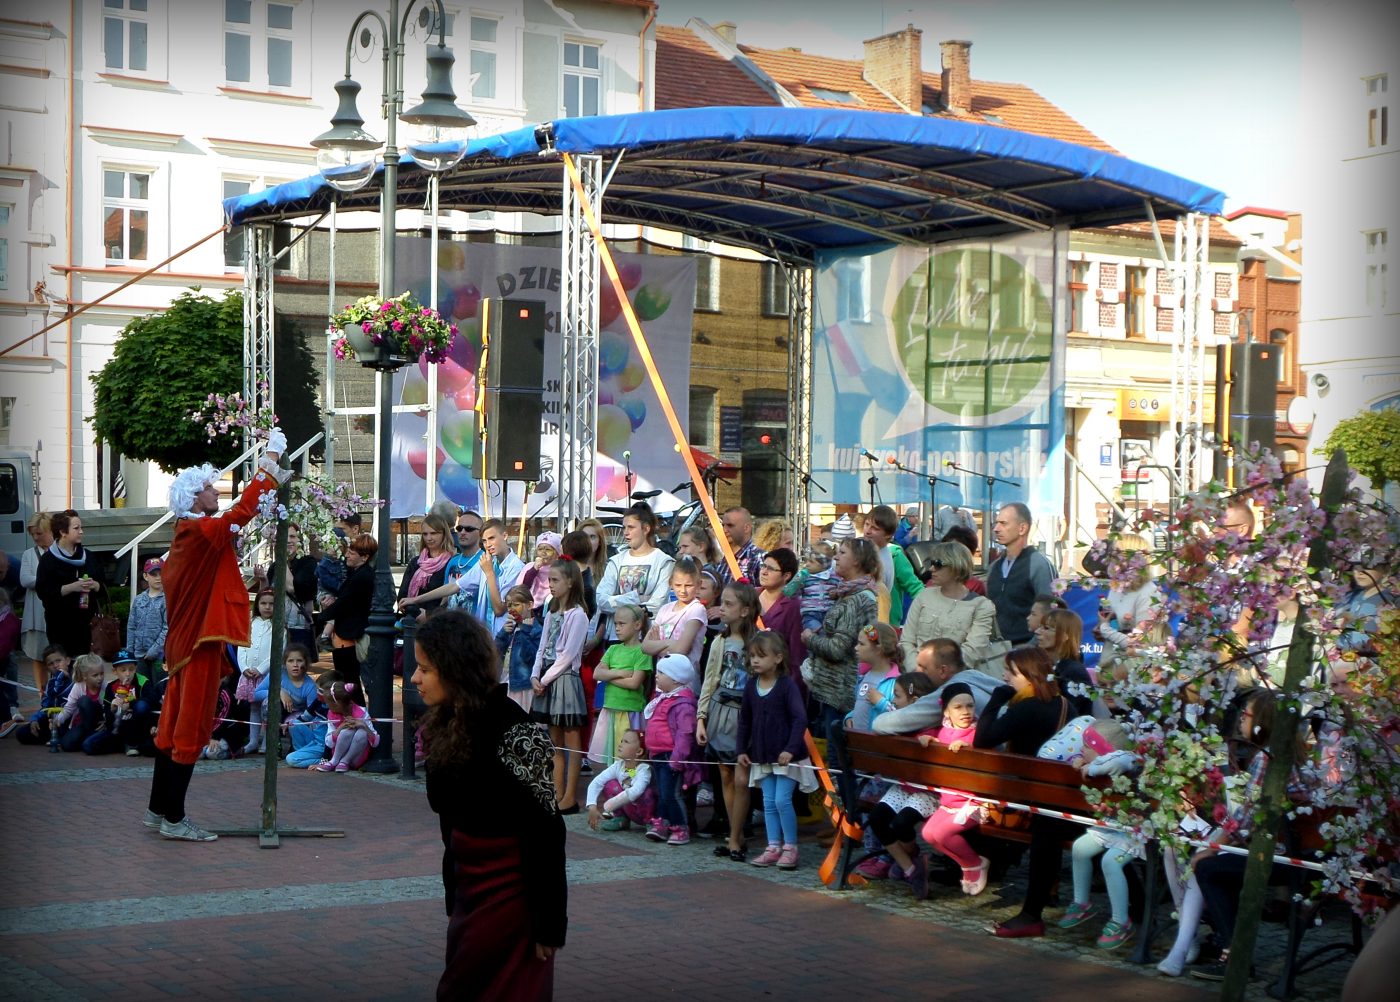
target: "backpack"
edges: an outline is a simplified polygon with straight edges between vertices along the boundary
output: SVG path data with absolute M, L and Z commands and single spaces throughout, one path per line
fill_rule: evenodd
M 738 724 L 744 690 L 750 677 L 744 667 L 744 652 L 740 651 L 724 651 L 718 685 L 712 697 L 706 720 L 706 727 L 709 748 L 723 760 L 732 761 L 738 754 L 737 746 Z M 716 642 L 723 642 L 721 637 Z

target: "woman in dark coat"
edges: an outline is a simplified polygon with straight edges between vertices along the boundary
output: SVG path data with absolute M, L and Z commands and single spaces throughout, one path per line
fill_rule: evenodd
M 555 952 L 564 945 L 566 926 L 565 829 L 554 799 L 551 748 L 547 738 L 499 683 L 498 651 L 482 624 L 465 611 L 449 609 L 430 614 L 416 633 L 416 668 L 412 679 L 429 710 L 423 725 L 429 806 L 439 815 L 444 847 L 443 876 L 449 920 L 445 970 L 437 990 L 437 999 L 549 999 L 552 995 Z
M 377 553 L 377 542 L 372 535 L 361 533 L 350 542 L 346 550 L 345 560 L 348 571 L 337 598 L 328 610 L 334 619 L 332 637 L 332 658 L 334 667 L 343 681 L 355 683 L 352 699 L 364 706 L 363 687 L 360 683 L 362 661 L 361 653 L 372 603 L 375 580 L 374 560 Z
M 51 519 L 54 542 L 39 560 L 35 589 L 44 607 L 49 643 L 61 645 L 70 658 L 90 652 L 92 619 L 97 612 L 102 590 L 97 569 L 82 544 L 83 526 L 77 512 L 70 509 L 54 514 Z

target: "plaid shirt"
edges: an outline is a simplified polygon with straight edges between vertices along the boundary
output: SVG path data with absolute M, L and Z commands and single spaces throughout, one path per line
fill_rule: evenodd
M 740 575 L 756 588 L 758 587 L 759 573 L 766 552 L 758 548 L 751 539 L 747 544 L 738 550 L 735 555 L 740 571 Z M 721 582 L 721 589 L 734 580 L 727 561 L 721 560 L 717 566 Z

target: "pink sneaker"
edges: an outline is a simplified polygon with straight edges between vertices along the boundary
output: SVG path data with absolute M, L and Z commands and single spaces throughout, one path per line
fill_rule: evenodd
M 671 846 L 679 846 L 688 845 L 691 840 L 690 829 L 686 826 L 678 826 L 671 829 L 666 843 Z
M 350 770 L 348 764 L 342 761 L 335 766 L 335 773 L 346 773 Z
M 660 842 L 666 842 L 670 833 L 670 828 L 667 822 L 663 819 L 658 817 L 651 820 L 649 829 L 645 832 L 645 837 L 651 841 Z
M 777 869 L 790 871 L 795 870 L 798 866 L 798 846 L 795 844 L 786 844 L 782 848 L 776 864 Z
M 867 860 L 856 867 L 855 872 L 871 879 L 884 879 L 890 875 L 892 863 L 878 856 Z
M 762 854 L 749 861 L 751 865 L 758 867 L 769 867 L 779 862 L 783 851 L 781 846 L 777 844 L 769 844 Z

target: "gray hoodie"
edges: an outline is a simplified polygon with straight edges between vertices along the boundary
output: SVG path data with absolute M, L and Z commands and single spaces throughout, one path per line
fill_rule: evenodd
M 950 678 L 934 692 L 924 696 L 906 707 L 889 711 L 878 716 L 872 726 L 873 732 L 879 734 L 908 734 L 940 726 L 942 721 L 942 709 L 941 696 L 944 686 L 957 682 L 967 684 L 972 690 L 977 713 L 980 717 L 993 691 L 1005 682 L 977 669 L 965 669 Z

